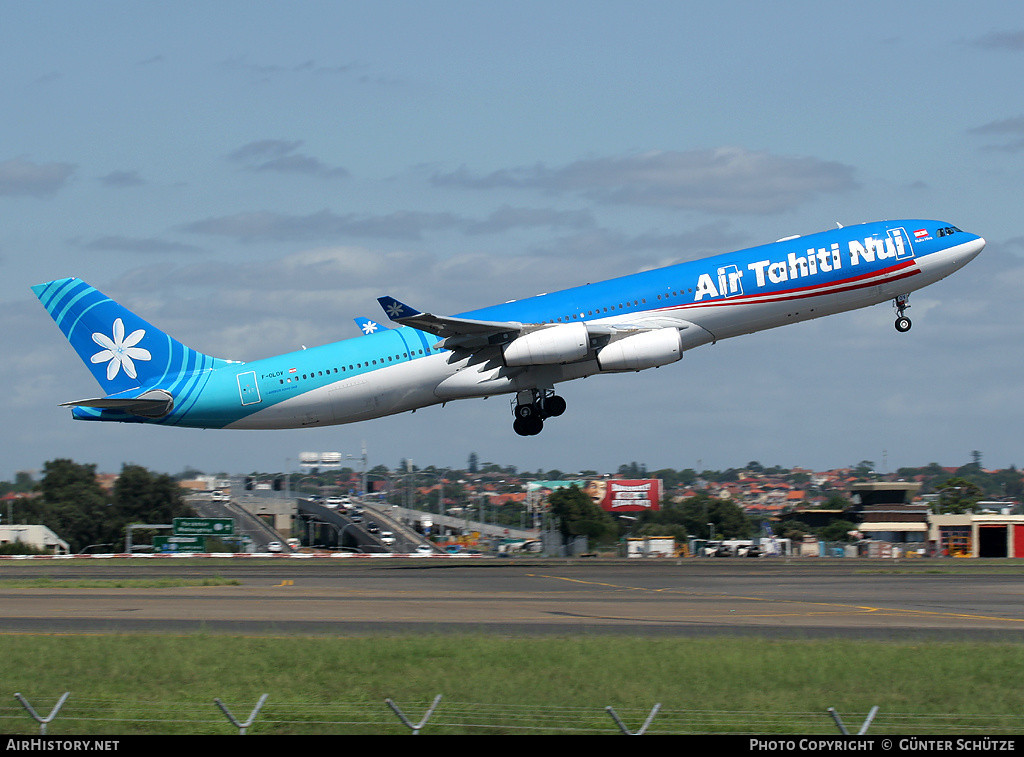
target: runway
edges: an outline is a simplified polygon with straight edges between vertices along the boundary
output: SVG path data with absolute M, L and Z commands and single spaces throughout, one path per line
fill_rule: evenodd
M 464 562 L 436 560 L 120 560 L 0 562 L 0 633 L 224 633 L 250 635 L 362 635 L 378 633 L 485 633 L 512 636 L 594 634 L 651 635 L 750 635 L 771 638 L 864 638 L 879 639 L 1020 640 L 1024 631 L 1024 567 L 997 561 L 760 560 L 712 559 L 627 561 L 495 560 Z M 220 577 L 238 580 L 241 585 L 192 588 L 24 588 L 12 584 L 12 579 L 147 578 L 171 576 L 187 578 Z

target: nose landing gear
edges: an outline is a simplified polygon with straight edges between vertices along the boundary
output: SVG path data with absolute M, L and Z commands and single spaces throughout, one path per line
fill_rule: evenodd
M 908 302 L 910 294 L 903 294 L 896 297 L 893 304 L 897 313 L 897 317 L 895 323 L 895 327 L 898 332 L 904 333 L 910 330 L 912 323 L 910 319 L 905 316 L 905 312 L 910 306 Z
M 544 419 L 562 415 L 566 408 L 565 400 L 561 397 L 554 394 L 553 390 L 540 390 L 534 389 L 519 393 L 513 402 L 512 412 L 515 417 L 513 428 L 516 433 L 521 436 L 531 436 L 539 434 L 543 429 Z

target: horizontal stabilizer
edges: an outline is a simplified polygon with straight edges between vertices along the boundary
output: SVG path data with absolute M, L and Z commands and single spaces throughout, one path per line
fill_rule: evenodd
M 162 417 L 170 413 L 174 405 L 173 397 L 168 393 L 162 390 L 151 390 L 137 397 L 111 397 L 87 399 L 63 403 L 61 407 L 84 407 L 102 410 L 116 410 L 139 416 L 150 418 L 157 418 Z

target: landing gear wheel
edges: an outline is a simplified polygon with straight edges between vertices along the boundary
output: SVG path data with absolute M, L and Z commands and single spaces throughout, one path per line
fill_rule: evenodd
M 533 404 L 520 404 L 515 407 L 514 414 L 517 420 L 523 420 L 535 417 L 539 417 L 539 412 L 537 406 Z
M 557 417 L 563 414 L 566 409 L 566 402 L 561 396 L 553 395 L 544 399 L 542 406 L 545 417 Z
M 539 434 L 543 429 L 543 420 L 538 416 L 534 415 L 527 417 L 518 417 L 514 422 L 513 427 L 515 432 L 521 436 L 533 436 Z
M 554 394 L 552 389 L 533 389 L 520 391 L 512 401 L 511 407 L 514 418 L 513 430 L 520 436 L 533 436 L 542 432 L 545 419 L 562 415 L 566 409 L 566 404 L 564 399 Z
M 895 322 L 895 327 L 898 332 L 903 333 L 909 331 L 912 325 L 911 320 L 905 316 L 905 311 L 910 308 L 909 301 L 909 293 L 899 295 L 894 299 L 893 304 L 897 314 L 897 318 Z

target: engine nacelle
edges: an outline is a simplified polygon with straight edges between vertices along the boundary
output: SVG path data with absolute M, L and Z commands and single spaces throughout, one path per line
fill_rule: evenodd
M 505 363 L 509 367 L 563 363 L 577 361 L 587 356 L 589 349 L 589 335 L 585 323 L 579 322 L 544 328 L 519 337 L 504 346 L 503 351 Z
M 630 336 L 611 343 L 597 352 L 597 361 L 602 371 L 636 371 L 668 364 L 680 360 L 683 352 L 681 334 L 677 328 L 661 328 Z

